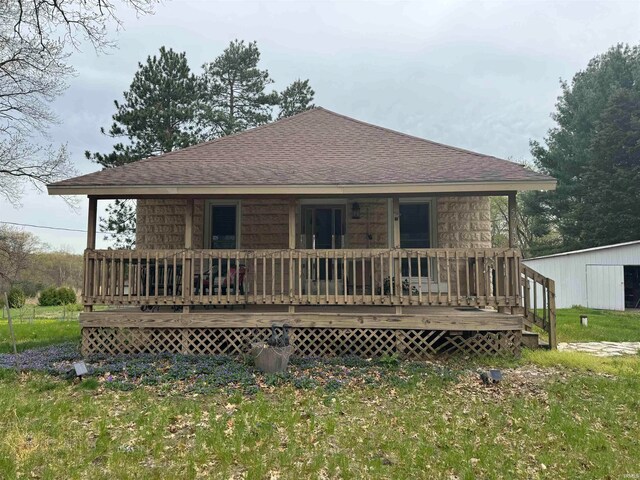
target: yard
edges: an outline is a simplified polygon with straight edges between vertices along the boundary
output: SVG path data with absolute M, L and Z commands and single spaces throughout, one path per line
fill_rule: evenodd
M 20 373 L 0 367 L 0 410 L 5 420 L 0 438 L 0 477 L 5 478 L 326 478 L 614 478 L 640 474 L 638 463 L 640 430 L 640 356 L 604 359 L 573 353 L 534 351 L 517 360 L 461 359 L 435 363 L 399 362 L 390 357 L 373 362 L 350 359 L 338 361 L 296 360 L 289 375 L 258 375 L 242 361 L 215 357 L 161 357 L 130 359 L 93 359 L 94 374 L 81 382 L 66 379 L 65 375 L 40 372 Z M 575 327 L 580 310 L 558 312 L 559 341 L 601 339 L 640 341 L 640 316 L 589 312 L 589 328 Z M 33 324 L 16 322 L 21 349 L 78 340 L 76 323 L 37 319 Z M 502 368 L 505 380 L 494 387 L 482 384 L 477 371 L 492 365 Z M 0 326 L 0 352 L 10 351 L 6 323 Z M 73 358 L 73 345 L 58 347 L 63 358 Z M 28 360 L 36 364 L 52 352 L 40 350 Z M 602 337 L 609 323 L 610 337 Z

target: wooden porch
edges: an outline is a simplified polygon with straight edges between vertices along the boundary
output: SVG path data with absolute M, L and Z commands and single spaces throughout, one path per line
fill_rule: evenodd
M 394 197 L 389 248 L 340 248 L 322 249 L 296 248 L 296 198 L 289 201 L 288 249 L 193 249 L 193 199 L 187 200 L 184 218 L 184 249 L 99 250 L 95 248 L 96 198 L 90 198 L 88 247 L 85 252 L 83 301 L 85 310 L 81 317 L 84 353 L 134 353 L 164 351 L 193 354 L 238 354 L 247 350 L 251 342 L 268 337 L 271 325 L 289 325 L 298 355 L 342 355 L 377 356 L 390 353 L 409 358 L 422 358 L 461 351 L 490 354 L 519 354 L 523 329 L 530 330 L 536 325 L 548 333 L 551 347 L 555 347 L 554 282 L 521 265 L 521 252 L 515 248 L 400 248 L 400 197 Z M 118 306 L 116 311 L 92 312 L 94 305 Z M 515 195 L 510 195 L 510 210 L 515 208 Z
M 521 265 L 519 251 L 515 249 L 470 250 L 466 249 L 284 250 L 184 250 L 180 251 L 108 250 L 87 250 L 85 257 L 85 312 L 80 315 L 84 353 L 119 353 L 168 352 L 191 354 L 239 354 L 246 351 L 252 342 L 268 338 L 271 325 L 290 325 L 296 353 L 300 355 L 323 356 L 356 355 L 365 357 L 394 354 L 407 358 L 426 358 L 458 352 L 517 355 L 520 351 L 523 331 L 537 326 L 548 332 L 551 347 L 555 347 L 554 282 Z M 117 306 L 117 310 L 92 313 L 92 307 L 98 304 Z

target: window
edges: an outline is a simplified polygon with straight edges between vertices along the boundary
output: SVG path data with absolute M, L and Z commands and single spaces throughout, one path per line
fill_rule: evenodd
M 431 248 L 431 229 L 430 225 L 431 219 L 429 202 L 422 202 L 420 203 L 400 203 L 399 207 L 400 219 L 400 248 L 412 249 L 413 248 Z M 420 267 L 421 275 L 425 276 L 429 276 L 429 266 L 426 258 L 422 258 L 420 262 Z M 409 277 L 409 264 L 408 259 L 403 259 L 401 267 L 403 277 Z M 411 271 L 413 277 L 417 276 L 418 270 L 418 259 L 411 259 Z
M 430 226 L 429 203 L 410 203 L 402 204 L 401 202 L 400 207 L 400 248 L 430 248 Z
M 209 249 L 235 249 L 239 247 L 239 218 L 238 211 L 239 209 L 237 204 L 228 204 L 208 203 L 207 215 L 208 227 L 206 230 L 208 238 L 206 243 Z

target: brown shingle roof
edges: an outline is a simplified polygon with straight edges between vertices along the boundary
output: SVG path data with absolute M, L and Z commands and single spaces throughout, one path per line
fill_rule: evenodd
M 138 161 L 131 164 L 76 177 L 53 184 L 52 194 L 60 186 L 115 186 L 286 185 L 334 185 L 417 184 L 475 182 L 537 182 L 553 181 L 550 177 L 530 171 L 512 162 L 433 142 L 359 121 L 321 108 L 316 108 L 307 112 L 247 131 L 159 156 Z

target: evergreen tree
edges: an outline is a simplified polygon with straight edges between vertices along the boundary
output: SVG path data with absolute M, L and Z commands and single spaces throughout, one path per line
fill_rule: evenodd
M 585 70 L 577 73 L 570 83 L 562 82 L 562 94 L 559 98 L 553 118 L 558 125 L 549 131 L 544 145 L 532 141 L 532 153 L 539 168 L 558 179 L 557 191 L 530 196 L 527 206 L 534 213 L 550 220 L 561 236 L 562 244 L 559 249 L 566 250 L 589 247 L 622 238 L 615 231 L 594 235 L 590 220 L 607 222 L 611 219 L 597 218 L 595 213 L 602 201 L 624 201 L 625 196 L 618 195 L 623 189 L 622 184 L 610 177 L 603 184 L 595 185 L 597 172 L 602 172 L 603 164 L 595 170 L 594 164 L 604 161 L 605 169 L 613 168 L 611 151 L 602 145 L 603 137 L 596 141 L 602 130 L 612 119 L 604 112 L 612 107 L 612 98 L 625 91 L 635 95 L 640 87 L 640 48 L 619 45 L 591 60 Z M 613 195 L 596 199 L 589 193 L 594 190 Z M 604 209 L 613 212 L 625 205 L 621 204 L 613 204 Z M 620 176 L 629 171 L 630 166 L 626 164 L 619 167 Z M 615 141 L 617 137 L 610 133 L 605 141 Z M 629 124 L 620 126 L 629 129 Z M 635 220 L 640 221 L 640 213 Z
M 268 71 L 259 69 L 260 52 L 255 41 L 247 44 L 243 41 L 234 40 L 214 62 L 203 64 L 203 79 L 206 86 L 206 104 L 204 116 L 205 122 L 210 129 L 209 136 L 213 138 L 231 134 L 270 122 L 272 118 L 272 109 L 278 102 L 278 95 L 276 91 L 266 92 L 267 87 L 274 82 L 270 77 Z
M 578 206 L 577 216 L 581 223 L 581 242 L 596 246 L 640 239 L 640 92 L 636 90 L 621 89 L 610 98 L 609 103 L 602 115 L 594 136 L 591 151 L 594 158 L 586 168 L 583 177 L 585 189 L 583 194 L 584 202 Z
M 279 101 L 280 110 L 278 118 L 283 118 L 295 115 L 315 107 L 313 103 L 315 93 L 309 84 L 309 80 L 302 80 L 298 79 L 286 88 L 280 95 L 280 103 Z
M 112 152 L 106 154 L 85 152 L 88 158 L 107 168 L 123 165 L 137 160 L 162 154 L 197 143 L 203 138 L 202 128 L 197 121 L 201 107 L 202 91 L 200 80 L 190 71 L 185 54 L 161 47 L 159 56 L 148 57 L 146 63 L 139 63 L 139 68 L 135 75 L 128 91 L 123 93 L 124 103 L 115 101 L 116 113 L 112 116 L 113 122 L 108 132 L 101 131 L 114 138 L 119 138 L 123 140 L 115 144 Z M 135 242 L 135 205 L 130 201 L 118 200 L 107 209 L 108 219 L 100 218 L 100 228 L 107 233 L 105 239 L 113 239 L 115 248 L 132 247 Z

